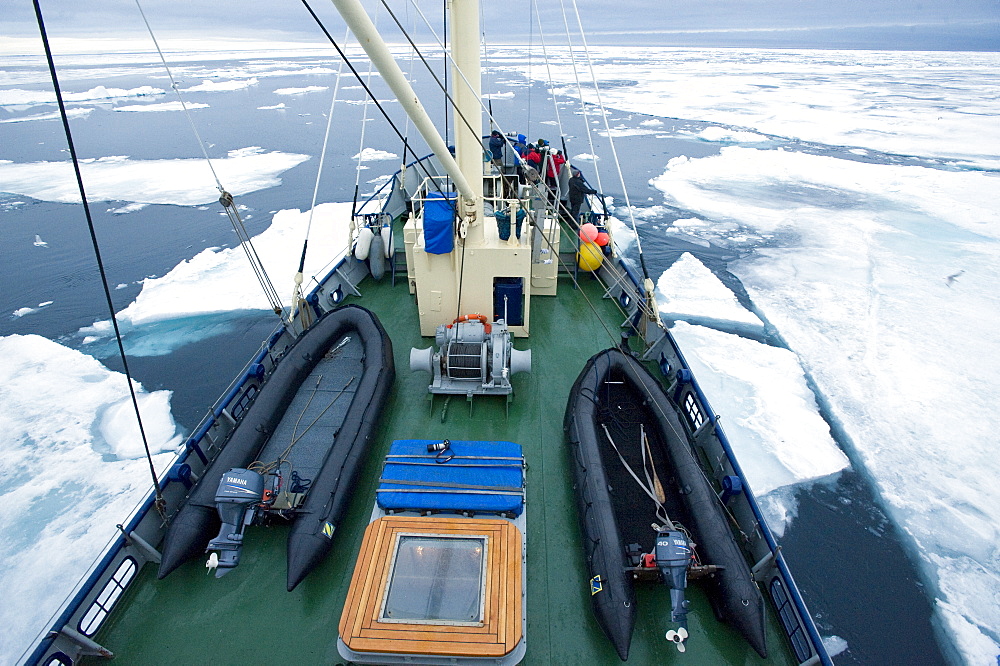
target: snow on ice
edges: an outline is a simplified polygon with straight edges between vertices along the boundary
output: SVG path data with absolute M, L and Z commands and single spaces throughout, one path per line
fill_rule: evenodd
M 0 662 L 13 663 L 64 602 L 67 594 L 90 569 L 106 544 L 118 535 L 116 528 L 148 494 L 152 485 L 124 375 L 109 370 L 96 359 L 36 335 L 13 335 L 0 338 L 0 415 L 5 444 L 0 449 L 0 529 L 5 537 L 0 543 L 0 586 L 8 600 L 30 596 L 31 604 L 4 603 L 0 609 L 0 623 L 4 628 L 4 639 L 0 644 Z M 161 473 L 173 460 L 182 441 L 169 410 L 170 391 L 146 393 L 136 384 L 140 409 L 156 466 Z

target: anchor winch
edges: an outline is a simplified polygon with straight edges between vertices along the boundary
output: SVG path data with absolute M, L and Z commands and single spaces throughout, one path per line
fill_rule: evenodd
M 465 395 L 511 395 L 510 374 L 531 371 L 531 350 L 522 351 L 513 348 L 511 335 L 505 320 L 501 319 L 491 324 L 484 315 L 473 314 L 459 317 L 453 323 L 437 326 L 435 340 L 438 352 L 432 347 L 424 349 L 412 348 L 410 354 L 410 371 L 424 371 L 433 375 L 428 390 L 434 394 Z

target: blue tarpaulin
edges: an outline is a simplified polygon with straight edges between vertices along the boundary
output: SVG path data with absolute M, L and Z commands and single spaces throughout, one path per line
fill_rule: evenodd
M 473 441 L 451 440 L 449 448 L 438 452 L 428 452 L 428 446 L 440 444 L 442 440 L 396 440 L 392 444 L 383 469 L 377 494 L 378 506 L 385 510 L 404 510 L 484 513 L 521 515 L 524 502 L 523 489 L 524 485 L 523 454 L 519 444 L 505 441 Z
M 454 247 L 454 233 L 453 229 L 456 212 L 455 201 L 456 194 L 446 194 L 438 192 L 429 192 L 424 203 L 424 220 L 423 218 L 425 248 L 426 252 L 434 254 L 443 254 L 450 253 Z

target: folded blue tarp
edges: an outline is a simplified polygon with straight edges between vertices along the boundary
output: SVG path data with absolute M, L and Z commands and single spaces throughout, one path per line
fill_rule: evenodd
M 522 450 L 519 444 L 505 441 L 470 441 L 452 440 L 448 449 L 438 452 L 428 452 L 428 445 L 439 444 L 442 440 L 396 440 L 392 444 L 383 469 L 377 494 L 378 506 L 385 510 L 398 510 L 487 513 L 520 515 L 523 510 L 524 471 Z
M 456 214 L 455 199 L 456 195 L 437 192 L 429 192 L 424 203 L 424 217 L 423 221 L 425 248 L 426 252 L 434 254 L 443 254 L 450 253 L 454 247 L 454 222 Z

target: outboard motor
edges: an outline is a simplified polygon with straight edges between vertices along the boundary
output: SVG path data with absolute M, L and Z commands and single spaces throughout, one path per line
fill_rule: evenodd
M 691 561 L 691 548 L 683 532 L 661 528 L 657 535 L 655 550 L 655 562 L 661 573 L 663 581 L 670 589 L 672 611 L 670 620 L 681 625 L 677 630 L 671 630 L 666 633 L 666 639 L 675 643 L 679 651 L 684 652 L 686 648 L 684 642 L 687 638 L 686 619 L 689 603 L 685 597 L 688 568 Z
M 427 390 L 435 394 L 472 395 L 509 395 L 513 391 L 509 375 L 519 372 L 531 372 L 531 352 L 514 349 L 506 322 L 501 319 L 491 324 L 484 315 L 464 315 L 449 325 L 442 325 L 437 328 L 435 342 L 439 348 L 411 349 L 410 362 L 411 371 L 425 371 L 431 373 L 432 381 Z
M 221 578 L 239 563 L 245 527 L 253 521 L 257 507 L 263 499 L 265 481 L 263 476 L 257 472 L 241 468 L 234 468 L 225 473 L 220 481 L 215 497 L 216 506 L 223 524 L 217 536 L 208 545 L 206 551 L 218 551 L 218 556 L 213 552 L 207 566 L 216 569 L 215 578 Z

